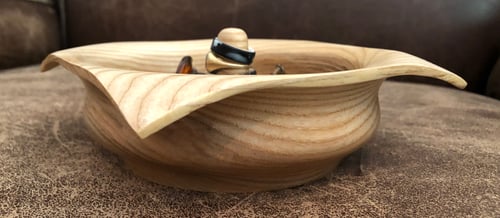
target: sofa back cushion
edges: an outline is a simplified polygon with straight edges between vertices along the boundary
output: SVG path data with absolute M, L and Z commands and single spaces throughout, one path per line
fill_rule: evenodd
M 47 0 L 35 2 L 34 1 L 6 0 L 0 0 L 0 69 L 9 68 L 24 65 L 36 63 L 42 60 L 47 54 L 60 48 L 58 17 L 53 3 Z
M 132 0 L 66 0 L 66 10 L 69 47 L 100 42 L 138 40 L 176 40 L 214 37 L 221 28 L 229 26 L 237 26 L 245 29 L 251 38 L 286 38 L 314 40 L 400 50 L 422 57 L 464 77 L 469 83 L 468 90 L 484 94 L 489 75 L 498 56 L 500 36 L 500 1 L 442 0 L 425 1 L 373 0 L 272 0 L 209 0 L 144 0 L 140 1 Z M 410 78 L 414 81 L 438 82 L 419 78 Z

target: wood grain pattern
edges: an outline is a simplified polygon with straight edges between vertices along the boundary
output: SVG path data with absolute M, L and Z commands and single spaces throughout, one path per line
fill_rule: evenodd
M 253 65 L 259 75 L 185 75 L 173 74 L 181 58 L 186 55 L 192 55 L 195 69 L 204 69 L 204 58 L 209 50 L 210 40 L 159 42 L 130 42 L 101 44 L 69 49 L 53 53 L 42 63 L 42 69 L 47 70 L 59 63 L 81 78 L 87 89 L 85 113 L 89 125 L 97 138 L 104 146 L 120 155 L 136 173 L 159 183 L 186 188 L 207 191 L 226 191 L 235 192 L 276 189 L 302 184 L 322 176 L 332 170 L 343 157 L 360 147 L 374 132 L 379 121 L 378 90 L 385 77 L 401 75 L 418 75 L 438 78 L 461 88 L 467 84 L 461 78 L 450 72 L 419 58 L 401 52 L 307 41 L 250 39 L 249 43 L 258 52 Z M 288 75 L 265 75 L 272 73 L 277 63 L 286 67 Z

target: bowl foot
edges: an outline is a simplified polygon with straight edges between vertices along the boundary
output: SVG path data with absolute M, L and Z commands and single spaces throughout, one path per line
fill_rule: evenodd
M 156 183 L 173 187 L 192 190 L 208 192 L 249 192 L 273 190 L 287 188 L 304 184 L 323 177 L 334 170 L 338 165 L 340 160 L 331 161 L 327 166 L 314 170 L 310 170 L 306 176 L 302 173 L 295 178 L 285 177 L 287 178 L 277 178 L 276 176 L 270 175 L 273 178 L 242 178 L 225 176 L 192 171 L 164 165 L 141 159 L 121 157 L 127 168 L 134 172 L 134 174 Z

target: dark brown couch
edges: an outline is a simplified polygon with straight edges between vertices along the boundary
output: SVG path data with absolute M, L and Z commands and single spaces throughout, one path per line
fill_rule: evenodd
M 196 0 L 177 1 L 165 0 L 80 0 L 50 1 L 0 0 L 0 69 L 0 118 L 0 216 L 173 216 L 177 217 L 194 216 L 379 216 L 498 217 L 500 197 L 500 102 L 484 95 L 500 98 L 500 70 L 499 55 L 500 1 L 438 0 L 434 1 L 366 0 L 313 0 L 309 1 L 287 0 L 206 1 Z M 272 192 L 235 194 L 194 192 L 161 186 L 135 176 L 112 154 L 102 149 L 92 140 L 83 124 L 81 110 L 85 93 L 79 80 L 61 67 L 41 75 L 36 64 L 49 52 L 63 48 L 101 42 L 132 40 L 161 40 L 209 38 L 224 26 L 239 26 L 247 30 L 250 37 L 275 38 L 297 38 L 402 50 L 427 59 L 463 76 L 469 83 L 468 92 L 442 87 L 409 83 L 385 82 L 380 92 L 382 116 L 380 126 L 374 138 L 359 151 L 347 158 L 339 168 L 326 178 L 298 187 Z M 440 84 L 432 80 L 417 78 L 400 78 L 406 80 Z
M 209 1 L 193 0 L 180 1 L 164 0 L 145 0 L 140 3 L 130 0 L 63 0 L 59 1 L 43 0 L 33 2 L 5 0 L 0 3 L 2 12 L 0 28 L 9 30 L 0 32 L 0 56 L 0 69 L 39 61 L 47 52 L 62 48 L 102 42 L 138 40 L 171 40 L 205 38 L 211 38 L 222 28 L 228 26 L 236 26 L 244 28 L 252 38 L 284 38 L 305 39 L 392 49 L 408 52 L 428 60 L 462 76 L 468 83 L 467 90 L 484 95 L 500 98 L 499 66 L 500 36 L 500 1 L 440 0 L 430 1 L 368 0 L 313 0 L 309 1 L 291 0 L 276 0 L 271 2 L 264 0 L 234 1 L 218 0 Z M 406 77 L 402 79 L 443 85 L 445 84 L 424 78 Z

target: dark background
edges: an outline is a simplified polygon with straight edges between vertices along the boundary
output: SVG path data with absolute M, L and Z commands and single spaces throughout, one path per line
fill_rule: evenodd
M 210 0 L 141 0 L 54 0 L 24 1 L 2 0 L 0 4 L 0 11 L 14 8 L 24 2 L 24 11 L 28 8 L 48 7 L 53 10 L 59 32 L 57 40 L 58 49 L 102 42 L 139 40 L 182 40 L 214 37 L 220 29 L 229 26 L 245 28 L 250 38 L 269 38 L 304 39 L 399 50 L 421 57 L 462 76 L 469 83 L 467 90 L 492 97 L 500 98 L 500 63 L 499 59 L 500 37 L 500 0 L 324 0 Z M 404 77 L 395 79 L 446 85 L 439 81 L 426 78 L 412 77 Z M 44 56 L 44 54 L 30 59 L 30 63 Z

